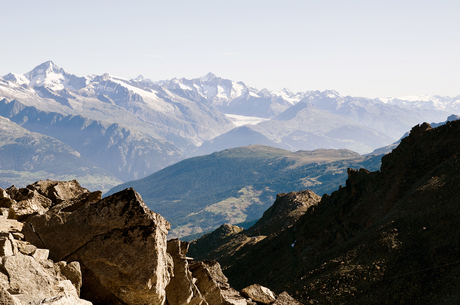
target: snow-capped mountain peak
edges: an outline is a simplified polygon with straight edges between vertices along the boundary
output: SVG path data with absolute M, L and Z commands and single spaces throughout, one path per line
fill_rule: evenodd
M 133 79 L 131 79 L 131 81 L 136 82 L 143 82 L 148 80 L 146 79 L 141 75 L 140 74 L 137 78 Z
M 84 83 L 86 85 L 86 78 L 80 78 L 73 75 L 69 74 L 63 69 L 54 64 L 51 60 L 50 60 L 39 65 L 29 72 L 25 73 L 24 77 L 29 80 L 29 87 L 45 87 L 55 91 L 60 90 L 71 87 L 69 88 L 80 89 Z
M 51 61 L 47 61 L 39 65 L 29 72 L 23 75 L 30 80 L 40 76 L 45 76 L 49 74 L 61 74 L 66 72 L 64 70 L 60 68 Z
M 3 79 L 14 83 L 18 85 L 28 84 L 29 82 L 29 81 L 25 76 L 21 74 L 9 73 L 3 77 Z
M 213 80 L 217 76 L 210 72 L 206 74 L 205 76 L 201 77 L 201 79 L 203 82 L 207 82 Z

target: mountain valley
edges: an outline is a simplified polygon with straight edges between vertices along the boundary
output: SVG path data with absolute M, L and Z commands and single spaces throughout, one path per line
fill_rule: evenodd
M 272 204 L 277 194 L 294 190 L 309 188 L 320 194 L 329 193 L 345 182 L 347 169 L 365 167 L 375 170 L 379 169 L 381 156 L 372 156 L 364 157 L 352 151 L 343 149 L 339 150 L 325 149 L 292 152 L 267 146 L 253 145 L 244 147 L 228 149 L 208 155 L 186 159 L 144 178 L 119 185 L 110 190 L 106 196 L 130 187 L 137 189 L 148 207 L 164 216 L 172 225 L 169 237 L 181 237 L 211 230 L 226 222 L 234 224 L 260 218 L 265 210 Z

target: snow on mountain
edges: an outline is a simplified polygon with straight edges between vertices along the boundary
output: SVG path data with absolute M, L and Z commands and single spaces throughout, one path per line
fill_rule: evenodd
M 64 69 L 60 68 L 51 61 L 48 61 L 36 67 L 32 70 L 24 74 L 24 77 L 30 82 L 27 84 L 31 87 L 45 87 L 54 91 L 65 89 L 70 89 L 77 90 L 83 88 L 86 84 L 88 80 L 84 77 L 78 77 L 74 75 L 67 73 Z
M 384 103 L 399 106 L 405 108 L 414 108 L 429 109 L 437 111 L 442 110 L 449 112 L 458 112 L 460 108 L 460 96 L 453 97 L 441 96 L 436 95 L 432 96 L 423 95 L 421 96 L 410 96 L 394 98 L 381 98 L 377 99 Z
M 10 73 L 6 75 L 2 78 L 5 80 L 12 82 L 13 84 L 21 86 L 22 85 L 28 85 L 29 83 L 29 81 L 24 75 L 12 73 Z
M 317 108 L 312 102 L 304 100 L 294 105 L 271 120 L 251 126 L 252 129 L 262 134 L 279 145 L 286 147 L 294 151 L 299 150 L 312 150 L 320 148 L 346 148 L 361 153 L 366 153 L 372 151 L 374 147 L 380 147 L 390 143 L 394 140 L 385 134 L 372 129 L 341 115 L 332 113 L 326 110 Z
M 270 119 L 249 116 L 239 115 L 229 114 L 225 114 L 233 123 L 237 127 L 245 125 L 256 125 L 262 122 L 267 121 Z
M 336 128 L 353 131 L 357 134 L 370 131 L 366 137 L 370 142 L 372 130 L 378 134 L 377 138 L 383 139 L 382 134 L 386 135 L 390 141 L 397 139 L 412 126 L 426 121 L 430 122 L 439 121 L 451 114 L 460 113 L 460 97 L 424 96 L 411 96 L 400 98 L 385 98 L 373 99 L 361 97 L 342 96 L 334 90 L 295 92 L 286 89 L 276 92 L 265 89 L 259 90 L 244 83 L 230 80 L 209 73 L 201 77 L 191 79 L 175 78 L 169 80 L 153 81 L 142 76 L 132 79 L 127 79 L 107 74 L 79 77 L 68 73 L 49 60 L 23 75 L 11 73 L 0 79 L 0 98 L 5 98 L 10 101 L 16 99 L 26 106 L 31 106 L 44 111 L 58 112 L 68 115 L 82 115 L 93 120 L 102 120 L 112 123 L 120 123 L 150 135 L 157 139 L 164 139 L 179 147 L 185 152 L 238 126 L 248 125 L 256 130 L 265 126 L 263 134 L 271 140 L 281 141 L 280 134 L 288 135 L 290 146 L 294 150 L 296 139 L 306 139 L 304 135 L 305 129 L 301 124 L 317 124 L 318 133 L 310 135 L 312 139 L 333 131 L 325 127 L 335 122 L 347 121 Z M 292 119 L 296 117 L 298 111 L 305 112 L 304 108 L 295 106 L 302 102 L 309 103 L 315 110 L 308 115 L 317 117 L 316 121 L 306 115 L 297 121 Z M 295 130 L 289 124 L 293 124 L 299 128 Z

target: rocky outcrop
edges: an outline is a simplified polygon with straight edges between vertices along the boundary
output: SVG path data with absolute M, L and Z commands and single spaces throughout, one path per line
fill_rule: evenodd
M 148 209 L 138 194 L 131 188 L 103 199 L 100 198 L 100 193 L 91 193 L 75 185 L 38 182 L 31 186 L 53 198 L 54 204 L 45 214 L 30 216 L 25 223 L 23 232 L 26 238 L 34 244 L 50 250 L 50 257 L 55 260 L 77 261 L 81 264 L 83 275 L 82 296 L 96 304 L 112 303 L 131 304 L 163 304 L 166 297 L 165 290 L 170 278 L 168 267 L 172 265 L 171 258 L 166 252 L 166 236 L 170 226 L 164 218 Z
M 47 180 L 37 182 L 20 189 L 13 186 L 5 191 L 0 189 L 3 216 L 0 221 L 0 304 L 102 304 L 135 305 L 140 304 L 167 305 L 256 305 L 251 297 L 261 304 L 255 295 L 244 296 L 230 286 L 218 263 L 214 261 L 195 261 L 187 256 L 189 243 L 176 239 L 165 242 L 170 225 L 163 217 L 147 208 L 138 193 L 131 188 L 101 199 L 101 192 L 90 192 L 75 181 L 61 182 Z M 223 226 L 222 236 L 230 237 L 241 232 L 240 228 L 233 226 Z
M 174 239 L 167 242 L 167 252 L 172 256 L 173 262 L 173 275 L 169 284 L 166 288 L 167 300 L 169 305 L 185 305 L 206 304 L 206 302 L 197 286 L 195 284 L 195 280 L 189 268 L 189 264 L 186 256 L 189 243 L 181 241 L 177 239 Z
M 13 305 L 28 304 L 53 304 L 57 305 L 74 304 L 92 304 L 79 298 L 82 280 L 81 275 L 80 266 L 78 262 L 73 262 L 69 263 L 62 261 L 55 263 L 48 259 L 48 250 L 38 248 L 23 240 L 22 229 L 22 223 L 15 220 L 0 218 L 0 304 L 9 304 Z
M 322 198 L 309 190 L 295 192 L 285 193 L 278 194 L 275 202 L 252 227 L 246 230 L 229 224 L 224 224 L 214 231 L 192 242 L 190 246 L 190 255 L 195 258 L 203 260 L 208 259 L 216 260 L 227 266 L 231 265 L 234 257 L 238 257 L 244 253 L 249 248 L 268 237 L 269 241 L 275 235 L 284 230 L 291 227 L 294 223 L 312 207 L 316 206 Z
M 274 203 L 271 207 L 264 212 L 263 216 L 259 221 L 246 231 L 246 235 L 264 235 L 266 236 L 283 230 L 291 226 L 311 207 L 317 205 L 322 198 L 309 189 L 302 191 L 278 194 Z
M 249 286 L 241 290 L 242 295 L 248 298 L 250 298 L 255 302 L 268 305 L 272 303 L 276 300 L 275 294 L 269 289 L 266 287 L 256 284 L 252 284 L 254 285 Z
M 381 171 L 371 172 L 364 169 L 349 169 L 346 185 L 329 195 L 324 195 L 319 204 L 310 208 L 290 227 L 271 235 L 249 246 L 245 245 L 228 256 L 222 255 L 217 258 L 233 287 L 239 289 L 256 282 L 269 288 L 276 292 L 285 291 L 306 304 L 456 304 L 460 302 L 460 263 L 460 232 L 458 228 L 460 193 L 460 136 L 460 121 L 455 121 L 436 128 L 424 123 L 414 127 L 407 138 L 403 139 L 398 147 L 382 158 Z M 282 302 L 279 295 L 277 302 Z

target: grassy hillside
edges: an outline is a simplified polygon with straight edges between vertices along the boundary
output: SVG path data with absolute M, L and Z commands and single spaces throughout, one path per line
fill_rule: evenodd
M 149 208 L 165 217 L 172 225 L 171 236 L 183 236 L 210 230 L 224 223 L 238 223 L 259 218 L 274 201 L 276 194 L 309 188 L 319 194 L 329 193 L 345 182 L 348 167 L 356 168 L 365 167 L 371 169 L 379 169 L 380 157 L 365 157 L 348 150 L 322 150 L 293 152 L 267 146 L 253 145 L 244 147 L 229 149 L 209 155 L 187 159 L 168 167 L 142 179 L 121 184 L 108 192 L 110 194 L 131 186 L 138 191 Z

